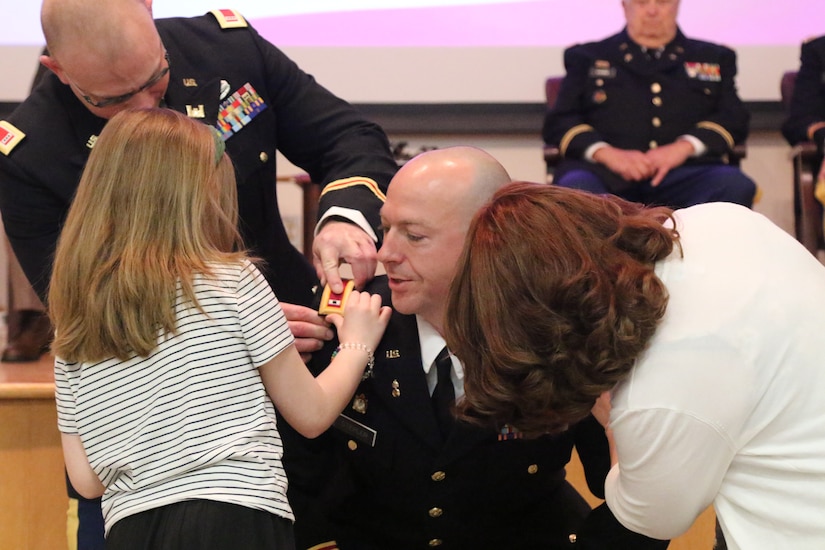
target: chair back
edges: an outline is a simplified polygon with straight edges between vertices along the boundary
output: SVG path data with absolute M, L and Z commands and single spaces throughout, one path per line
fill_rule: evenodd
M 555 105 L 558 95 L 563 78 L 562 76 L 554 76 L 546 79 L 545 86 L 545 92 L 547 108 L 552 109 Z
M 790 103 L 793 95 L 796 78 L 799 71 L 788 71 L 784 72 L 780 82 L 781 103 L 785 111 L 788 111 L 790 107 Z

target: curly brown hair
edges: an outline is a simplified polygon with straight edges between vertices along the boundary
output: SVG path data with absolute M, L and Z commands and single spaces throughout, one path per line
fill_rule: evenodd
M 461 359 L 465 369 L 465 398 L 458 411 L 461 419 L 496 427 L 509 423 L 529 436 L 558 432 L 587 416 L 599 395 L 625 378 L 654 333 L 666 309 L 669 293 L 654 271 L 654 263 L 670 255 L 679 239 L 670 208 L 650 208 L 613 197 L 601 196 L 543 184 L 517 182 L 502 188 L 474 218 L 451 290 L 445 329 L 449 348 Z M 671 228 L 662 224 L 671 219 Z

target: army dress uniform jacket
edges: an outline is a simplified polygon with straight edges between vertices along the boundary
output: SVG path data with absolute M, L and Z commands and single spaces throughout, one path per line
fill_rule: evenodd
M 816 123 L 825 122 L 825 35 L 802 43 L 800 56 L 801 62 L 799 71 L 796 78 L 793 96 L 791 102 L 788 117 L 782 127 L 783 135 L 791 145 L 811 140 L 808 131 L 809 126 Z M 825 126 L 816 131 L 812 137 L 821 152 L 825 143 Z
M 374 229 L 379 225 L 379 211 L 386 187 L 396 169 L 383 129 L 363 119 L 352 106 L 331 94 L 240 18 L 239 28 L 221 27 L 236 14 L 224 11 L 193 18 L 156 19 L 156 25 L 168 55 L 171 70 L 164 106 L 216 126 L 221 105 L 233 96 L 254 101 L 260 112 L 245 125 L 238 125 L 226 141 L 227 151 L 236 168 L 242 235 L 253 253 L 268 261 L 264 271 L 280 301 L 310 304 L 316 276 L 308 262 L 289 242 L 278 208 L 276 189 L 276 149 L 325 187 L 319 210 L 321 214 L 334 205 L 361 211 Z M 56 241 L 89 154 L 106 121 L 96 116 L 50 72 L 6 121 L 0 122 L 0 206 L 7 234 L 25 272 L 41 297 L 45 297 Z M 235 123 L 240 116 L 229 107 L 229 117 Z
M 555 106 L 546 115 L 543 130 L 544 142 L 558 146 L 564 159 L 582 159 L 588 147 L 598 142 L 605 142 L 617 148 L 643 151 L 671 143 L 684 134 L 694 136 L 708 147 L 704 156 L 689 159 L 687 163 L 720 163 L 735 144 L 744 142 L 748 134 L 749 114 L 735 89 L 736 55 L 733 50 L 719 45 L 686 38 L 680 31 L 657 57 L 650 51 L 650 57 L 623 31 L 602 41 L 577 45 L 567 49 L 563 55 L 566 71 Z M 576 167 L 593 171 L 615 192 L 629 185 L 602 165 L 576 162 Z M 563 161 L 556 177 L 566 170 Z
M 571 543 L 571 536 L 591 509 L 564 477 L 574 444 L 583 462 L 591 492 L 601 495 L 609 465 L 609 455 L 604 430 L 592 417 L 563 435 L 529 440 L 508 429 L 500 433 L 458 423 L 445 441 L 439 430 L 423 369 L 415 316 L 393 312 L 388 328 L 375 353 L 374 375 L 361 383 L 336 425 L 317 440 L 304 440 L 279 422 L 284 444 L 284 462 L 290 486 L 288 496 L 295 512 L 297 548 L 336 548 L 330 541 L 338 541 L 341 550 L 408 550 L 436 547 L 447 550 L 558 549 L 591 548 Z M 593 531 L 608 530 L 605 540 L 616 540 L 629 535 L 636 549 L 667 547 L 660 542 L 630 533 L 616 523 L 602 522 Z M 385 277 L 376 278 L 366 289 L 382 295 L 385 304 L 391 301 Z M 313 356 L 313 369 L 316 373 L 329 363 L 329 348 Z

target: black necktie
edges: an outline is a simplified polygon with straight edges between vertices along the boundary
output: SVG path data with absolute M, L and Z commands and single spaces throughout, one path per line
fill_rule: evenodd
M 452 409 L 455 399 L 455 390 L 451 379 L 452 363 L 447 347 L 444 347 L 435 360 L 435 365 L 437 373 L 437 382 L 432 395 L 432 400 L 439 426 L 444 437 L 448 435 L 452 427 L 454 420 L 452 413 Z

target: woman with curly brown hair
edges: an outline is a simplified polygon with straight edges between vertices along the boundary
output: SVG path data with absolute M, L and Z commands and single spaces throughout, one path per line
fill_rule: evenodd
M 616 460 L 605 486 L 607 504 L 625 527 L 662 540 L 682 534 L 708 505 L 713 504 L 730 548 L 821 548 L 825 537 L 825 422 L 825 371 L 821 343 L 825 322 L 825 268 L 788 235 L 762 216 L 735 204 L 714 203 L 673 211 L 546 185 L 514 183 L 501 190 L 474 219 L 451 293 L 446 325 L 448 344 L 465 365 L 465 395 L 461 416 L 485 424 L 510 424 L 529 434 L 559 432 L 588 414 L 604 392 L 610 409 L 608 433 L 615 439 Z

